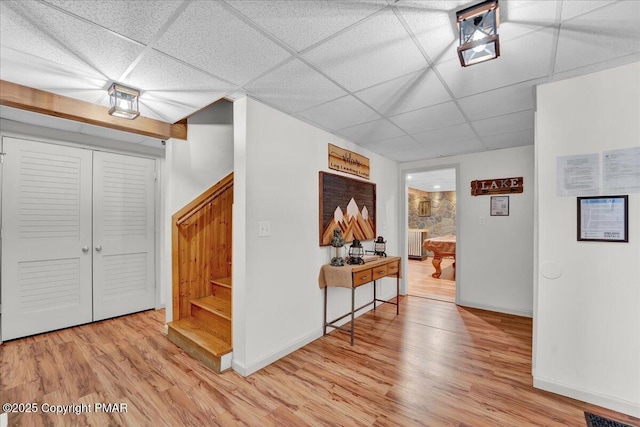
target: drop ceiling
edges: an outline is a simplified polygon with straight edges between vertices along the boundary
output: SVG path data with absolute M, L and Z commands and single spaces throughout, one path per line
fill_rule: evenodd
M 411 173 L 407 175 L 406 187 L 429 192 L 443 192 L 456 191 L 456 173 L 455 169 L 440 169 L 421 172 Z
M 455 11 L 479 2 L 457 1 L 361 0 L 305 1 L 231 0 L 224 1 L 4 0 L 0 1 L 0 79 L 102 105 L 108 105 L 106 90 L 113 81 L 141 89 L 141 115 L 174 123 L 219 100 L 248 96 L 394 160 L 401 162 L 534 144 L 534 86 L 639 61 L 640 57 L 640 1 L 538 0 L 534 1 L 500 0 L 501 58 L 462 69 L 456 55 Z M 35 120 L 32 115 L 2 106 L 0 117 L 19 121 Z M 63 123 L 51 119 L 44 125 L 73 127 L 85 132 L 88 125 Z M 131 143 L 150 143 L 145 137 L 128 137 Z

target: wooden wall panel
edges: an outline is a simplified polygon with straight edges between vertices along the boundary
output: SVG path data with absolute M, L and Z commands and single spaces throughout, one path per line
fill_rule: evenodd
M 172 216 L 173 228 L 172 250 L 173 280 L 173 319 L 178 320 L 190 316 L 190 300 L 211 295 L 210 279 L 230 277 L 231 273 L 232 210 L 233 204 L 233 174 L 230 174 Z

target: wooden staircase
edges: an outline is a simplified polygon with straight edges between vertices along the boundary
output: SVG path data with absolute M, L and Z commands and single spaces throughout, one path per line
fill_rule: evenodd
M 186 317 L 168 324 L 168 338 L 196 359 L 215 372 L 219 373 L 228 368 L 221 363 L 224 356 L 232 352 L 231 305 L 231 278 L 226 278 L 211 280 L 212 295 L 190 300 L 190 317 Z
M 213 371 L 219 373 L 230 368 L 232 345 L 232 298 L 231 261 L 231 225 L 233 198 L 233 174 L 230 174 L 171 217 L 173 223 L 172 244 L 173 264 L 173 322 L 168 323 L 168 339 Z

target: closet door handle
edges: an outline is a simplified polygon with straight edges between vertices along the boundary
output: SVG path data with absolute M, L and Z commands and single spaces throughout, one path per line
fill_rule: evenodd
M 102 246 L 101 245 L 97 245 L 95 248 L 96 251 L 99 252 L 102 250 Z
M 84 246 L 83 248 L 82 246 L 82 250 L 85 254 L 86 253 L 89 251 L 89 246 Z

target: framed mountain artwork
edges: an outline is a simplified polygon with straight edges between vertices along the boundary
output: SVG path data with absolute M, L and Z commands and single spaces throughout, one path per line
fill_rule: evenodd
M 320 171 L 319 176 L 319 238 L 320 246 L 329 246 L 334 233 L 333 229 L 340 228 L 346 244 L 356 239 L 362 241 L 374 239 L 376 235 L 376 184 Z

